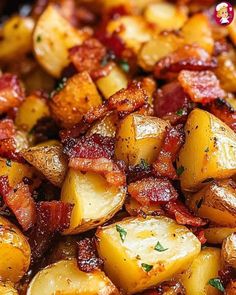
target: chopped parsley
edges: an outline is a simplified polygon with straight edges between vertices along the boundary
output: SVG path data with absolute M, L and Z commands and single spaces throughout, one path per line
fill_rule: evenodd
M 178 116 L 181 116 L 185 114 L 185 110 L 181 108 L 182 109 L 177 110 L 176 113 Z
M 116 230 L 119 234 L 122 241 L 123 243 L 126 237 L 127 233 L 127 231 L 125 229 L 118 225 L 116 225 Z
M 161 252 L 168 250 L 168 248 L 164 248 L 159 241 L 158 241 L 154 248 L 156 251 Z
M 142 158 L 139 165 L 141 169 L 146 170 L 149 168 L 149 164 L 143 159 Z
M 55 90 L 52 91 L 50 95 L 51 98 L 58 92 L 64 88 L 66 84 L 67 80 L 67 79 L 68 78 L 64 77 L 60 80 L 59 80 L 56 86 Z
M 176 172 L 179 177 L 184 171 L 186 169 L 181 165 L 181 166 L 177 168 Z
M 41 42 L 42 40 L 42 36 L 40 35 L 39 34 L 36 38 L 36 42 Z
M 205 152 L 209 152 L 209 148 L 208 146 L 205 150 Z
M 130 69 L 130 67 L 127 61 L 123 60 L 119 60 L 119 62 L 118 62 L 120 67 L 121 67 L 124 72 L 128 73 Z
M 213 278 L 209 280 L 208 284 L 212 286 L 222 292 L 224 292 L 224 287 L 220 279 L 218 278 Z
M 153 267 L 153 265 L 145 264 L 147 263 L 142 263 L 141 265 L 143 269 L 147 272 L 151 271 Z
M 11 167 L 11 160 L 9 159 L 6 160 L 6 165 L 9 167 Z

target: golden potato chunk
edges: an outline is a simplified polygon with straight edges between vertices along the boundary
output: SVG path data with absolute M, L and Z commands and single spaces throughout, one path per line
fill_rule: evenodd
M 56 186 L 61 187 L 65 177 L 67 169 L 67 159 L 62 150 L 62 146 L 57 145 L 47 146 L 43 146 L 39 146 L 33 147 L 22 152 L 23 157 L 32 165 L 37 169 L 52 183 Z
M 104 263 L 105 271 L 115 284 L 121 288 L 128 294 L 133 294 L 158 284 L 166 280 L 187 269 L 190 264 L 200 251 L 200 243 L 196 237 L 185 227 L 179 225 L 171 219 L 164 217 L 148 217 L 144 219 L 140 217 L 129 218 L 111 225 L 99 228 L 96 234 L 97 238 L 97 246 L 99 255 L 104 259 Z
M 236 173 L 236 134 L 225 124 L 213 115 L 205 111 L 198 109 L 194 109 L 189 116 L 185 128 L 186 138 L 185 143 L 181 149 L 179 155 L 179 159 L 177 159 L 177 167 L 183 172 L 180 176 L 181 186 L 183 190 L 187 190 L 194 191 L 201 187 L 210 179 L 214 178 L 218 179 L 230 177 Z
M 65 19 L 63 17 L 57 9 L 56 6 L 48 5 L 48 6 L 41 15 L 37 22 L 34 32 L 33 37 L 33 44 L 35 55 L 38 61 L 44 69 L 54 77 L 60 77 L 61 72 L 65 66 L 69 65 L 68 53 L 68 49 L 76 45 L 79 45 L 87 38 L 86 33 L 76 29 Z
M 191 210 L 201 217 L 209 219 L 212 222 L 217 224 L 221 226 L 236 227 L 236 184 L 231 180 L 222 180 L 220 181 L 215 181 L 209 184 L 198 192 L 189 197 L 188 204 Z
M 168 123 L 165 121 L 156 117 L 146 116 L 135 113 L 129 115 L 124 119 L 121 122 L 116 135 L 115 155 L 117 159 L 125 161 L 127 165 L 134 165 L 139 164 L 142 159 L 151 164 L 155 159 L 161 146 L 165 136 Z
M 28 269 L 30 264 L 30 258 L 31 252 L 30 247 L 27 240 L 18 228 L 3 217 L 0 216 L 0 255 L 1 259 L 0 268 L 0 281 L 10 280 L 12 282 L 17 282 L 21 279 Z
M 236 268 L 236 233 L 233 233 L 227 237 L 224 241 L 222 245 L 222 256 L 224 260 L 226 263 L 234 268 Z
M 16 126 L 28 132 L 31 131 L 35 124 L 36 124 L 38 120 L 44 117 L 49 116 L 49 108 L 46 99 L 35 94 L 31 94 L 33 95 L 28 96 L 19 108 L 16 115 L 15 122 Z
M 50 102 L 50 106 L 52 115 L 57 122 L 62 126 L 67 128 L 71 127 L 80 121 L 85 113 L 92 108 L 97 106 L 101 104 L 102 102 L 101 98 L 90 76 L 87 72 L 83 72 L 75 75 L 70 78 L 62 89 L 54 95 Z
M 63 260 L 49 266 L 38 272 L 31 282 L 28 288 L 26 295 L 38 295 L 40 290 L 41 295 L 67 294 L 90 295 L 118 295 L 119 293 L 115 286 L 112 283 L 105 275 L 102 271 L 96 271 L 92 273 L 87 273 L 83 272 L 78 269 L 76 259 L 72 260 Z
M 194 260 L 190 268 L 181 276 L 181 280 L 184 286 L 186 291 L 186 295 L 218 295 L 222 294 L 216 289 L 209 284 L 209 280 L 218 277 L 218 272 L 220 269 L 221 264 L 220 255 L 220 249 L 214 248 L 209 247 L 202 250 L 198 256 Z
M 204 234 L 206 238 L 208 243 L 213 244 L 222 244 L 223 240 L 231 234 L 235 232 L 236 232 L 236 227 L 232 228 L 228 227 L 211 227 L 204 229 Z
M 18 294 L 17 290 L 13 288 L 10 284 L 6 283 L 0 282 L 0 294 L 3 295 L 18 295 Z
M 63 234 L 75 234 L 89 230 L 102 224 L 114 216 L 114 214 L 120 210 L 124 202 L 126 192 L 123 187 L 119 188 L 109 185 L 103 177 L 97 174 L 88 172 L 84 173 L 70 169 L 67 175 L 61 191 L 61 200 L 70 203 L 74 205 L 71 218 L 70 227 Z

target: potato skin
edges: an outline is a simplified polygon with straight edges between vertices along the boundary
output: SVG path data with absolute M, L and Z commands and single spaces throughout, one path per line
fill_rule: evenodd
M 187 202 L 191 210 L 201 217 L 209 219 L 212 222 L 221 226 L 236 227 L 236 194 L 235 183 L 231 180 L 218 180 L 213 182 L 209 184 L 198 192 L 189 197 L 189 199 Z
M 115 286 L 112 283 L 105 275 L 102 271 L 96 271 L 92 273 L 85 273 L 79 270 L 75 259 L 71 260 L 62 260 L 54 264 L 50 265 L 39 272 L 36 275 L 31 282 L 28 288 L 26 295 L 38 295 L 39 289 L 41 295 L 61 294 L 92 295 L 96 294 L 101 295 L 118 295 L 119 293 Z
M 1 259 L 0 268 L 0 280 L 9 280 L 14 283 L 19 281 L 29 268 L 31 252 L 30 247 L 27 240 L 18 228 L 3 217 L 0 216 L 0 255 Z
M 236 173 L 236 135 L 233 130 L 213 115 L 208 112 L 198 109 L 194 109 L 189 115 L 185 127 L 186 140 L 179 153 L 179 157 L 177 160 L 177 167 L 184 169 L 183 173 L 180 176 L 181 186 L 183 190 L 190 191 L 196 191 L 205 185 L 208 180 L 213 178 L 220 179 L 228 178 Z
M 101 98 L 90 76 L 87 72 L 83 72 L 73 76 L 67 80 L 66 84 L 63 89 L 56 93 L 50 101 L 50 106 L 53 118 L 62 126 L 67 128 L 71 127 L 80 121 L 85 113 L 92 108 L 97 106 L 101 104 L 102 102 Z
M 223 242 L 222 247 L 222 256 L 226 264 L 227 264 L 235 268 L 236 268 L 236 233 L 233 233 L 227 237 Z

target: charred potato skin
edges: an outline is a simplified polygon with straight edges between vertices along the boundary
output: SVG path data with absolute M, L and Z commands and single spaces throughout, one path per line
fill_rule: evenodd
M 226 264 L 227 264 L 233 267 L 234 268 L 236 268 L 236 233 L 233 233 L 227 237 L 223 242 L 222 247 L 222 256 Z

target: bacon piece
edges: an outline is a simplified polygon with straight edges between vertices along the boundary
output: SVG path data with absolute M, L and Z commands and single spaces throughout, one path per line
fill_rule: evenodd
M 186 45 L 158 61 L 154 69 L 154 75 L 156 78 L 167 79 L 172 78 L 174 73 L 178 73 L 182 70 L 201 71 L 204 70 L 213 69 L 217 67 L 217 62 L 215 58 L 211 58 L 209 54 L 202 48 L 196 45 Z
M 157 90 L 156 94 L 154 96 L 154 107 L 156 116 L 161 118 L 165 120 L 169 120 L 171 124 L 184 123 L 187 119 L 188 113 L 193 109 L 194 105 L 191 101 L 189 97 L 184 91 L 183 89 L 177 81 L 176 81 L 166 84 L 161 88 Z
M 80 240 L 77 244 L 77 248 L 78 252 L 77 253 L 77 261 L 78 267 L 81 271 L 86 272 L 91 272 L 101 268 L 103 264 L 103 260 L 102 259 L 98 257 L 97 253 L 94 239 L 86 238 L 82 240 Z
M 185 139 L 184 132 L 182 126 L 183 125 L 179 125 L 175 127 L 171 127 L 167 129 L 166 137 L 165 138 L 160 151 L 153 165 L 154 174 L 158 176 L 159 177 L 166 177 L 173 180 L 178 178 L 176 171 L 173 165 L 174 160 L 175 161 L 179 151 L 183 144 Z
M 219 98 L 215 100 L 207 105 L 208 110 L 217 117 L 225 123 L 236 132 L 236 111 L 231 107 L 229 103 L 223 99 Z
M 204 230 L 200 229 L 193 228 L 192 230 L 195 236 L 198 238 L 202 245 L 206 243 L 207 241 L 206 236 L 205 238 Z
M 169 180 L 164 178 L 165 179 L 159 178 L 149 177 L 135 182 L 128 185 L 128 191 L 131 197 L 135 199 L 141 204 L 145 206 L 146 205 L 159 204 L 163 204 L 170 201 L 171 200 L 176 200 L 178 196 L 178 194 L 174 188 Z
M 73 47 L 69 50 L 69 57 L 72 62 L 76 68 L 79 72 L 87 71 L 91 74 L 94 70 L 96 70 L 101 67 L 100 63 L 105 56 L 106 54 L 106 49 L 97 39 L 93 38 L 87 40 L 81 45 Z
M 0 193 L 5 203 L 12 211 L 16 217 L 19 223 L 22 227 L 24 231 L 26 231 L 33 226 L 36 220 L 36 210 L 35 203 L 32 197 L 28 186 L 22 182 L 17 185 L 13 188 L 9 187 L 8 176 L 0 176 Z
M 72 137 L 77 137 L 81 134 L 85 133 L 91 125 L 95 121 L 102 118 L 110 111 L 116 111 L 122 116 L 133 112 L 137 110 L 146 104 L 148 98 L 145 90 L 141 86 L 141 82 L 132 81 L 134 82 L 130 83 L 126 89 L 122 89 L 113 95 L 106 101 L 101 105 L 97 107 L 92 109 L 92 110 L 85 114 L 81 122 L 72 128 L 67 130 L 63 130 L 60 134 L 62 141 L 64 142 Z
M 199 102 L 203 104 L 205 104 L 219 97 L 224 97 L 225 93 L 223 89 L 221 89 L 219 81 L 214 73 L 210 71 L 202 71 L 198 72 L 196 71 L 192 71 L 182 70 L 178 76 L 178 79 L 185 92 L 190 96 L 191 100 L 198 103 Z
M 37 218 L 36 223 L 28 235 L 31 248 L 32 256 L 31 255 L 32 264 L 36 262 L 40 259 L 50 246 L 56 234 L 63 231 L 69 227 L 70 221 L 73 205 L 59 201 L 44 201 L 38 203 L 36 207 L 37 214 Z
M 164 282 L 162 283 L 157 287 L 156 288 L 147 290 L 141 293 L 137 293 L 140 295 L 157 295 L 172 294 L 181 295 L 185 295 L 185 290 L 182 284 L 179 282 L 171 280 L 171 281 Z
M 163 208 L 170 217 L 174 218 L 177 222 L 178 223 L 184 225 L 188 225 L 196 227 L 200 227 L 206 225 L 207 223 L 205 220 L 199 217 L 192 215 L 184 204 L 178 200 L 175 201 L 171 201 L 162 206 L 164 207 Z
M 4 119 L 0 121 L 0 141 L 6 139 L 13 137 L 15 134 L 15 129 L 13 121 L 9 119 Z
M 17 76 L 12 74 L 6 73 L 0 77 L 0 113 L 9 111 L 12 108 L 17 107 L 21 104 L 25 97 L 24 89 L 23 89 Z
M 229 284 L 231 280 L 236 278 L 236 270 L 233 268 L 229 266 L 225 266 L 224 268 L 219 271 L 219 273 L 218 273 L 221 280 L 225 288 L 228 284 Z
M 135 182 L 144 178 L 150 177 L 154 175 L 152 175 L 152 170 L 150 165 L 148 165 L 145 161 L 141 161 L 141 163 L 135 166 L 130 166 L 128 167 L 127 176 L 127 183 Z

